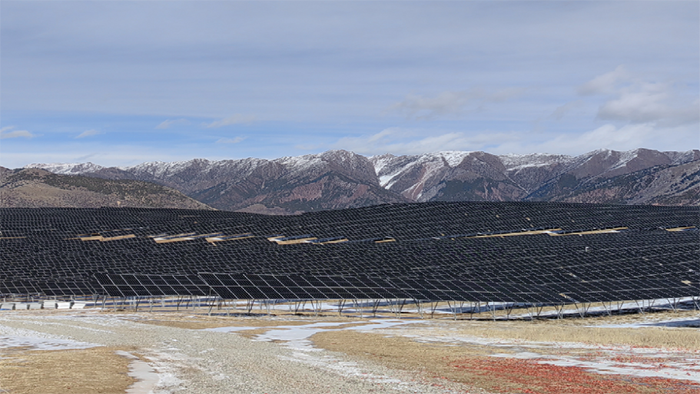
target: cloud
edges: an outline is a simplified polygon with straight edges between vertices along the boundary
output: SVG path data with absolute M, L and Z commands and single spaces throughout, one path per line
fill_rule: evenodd
M 7 126 L 0 129 L 0 139 L 23 138 L 31 138 L 35 137 L 35 135 L 26 130 L 13 130 L 16 126 Z
M 673 127 L 660 127 L 653 123 L 642 123 L 617 126 L 613 124 L 605 124 L 592 130 L 579 133 L 548 133 L 537 137 L 529 133 L 514 133 L 509 140 L 502 140 L 488 150 L 493 153 L 503 154 L 508 153 L 526 154 L 535 152 L 576 155 L 603 148 L 624 151 L 643 147 L 660 150 L 684 150 L 696 148 L 698 143 L 697 128 L 693 125 L 685 125 Z
M 516 97 L 524 92 L 524 89 L 518 88 L 503 89 L 495 92 L 488 92 L 477 88 L 466 91 L 444 91 L 433 97 L 428 97 L 414 94 L 410 94 L 402 101 L 391 106 L 388 111 L 396 111 L 403 114 L 408 118 L 423 120 L 430 119 L 440 116 L 453 116 L 476 111 L 482 109 L 484 104 L 502 102 Z
M 191 123 L 186 119 L 183 118 L 179 119 L 168 119 L 162 122 L 158 125 L 157 124 L 156 129 L 166 129 L 173 125 L 180 124 L 187 124 Z
M 622 66 L 618 66 L 614 71 L 598 76 L 578 88 L 578 93 L 582 95 L 604 95 L 608 98 L 599 108 L 596 118 L 601 120 L 640 124 L 651 123 L 660 127 L 673 127 L 681 125 L 697 123 L 700 119 L 700 101 L 695 93 L 691 96 L 687 93 L 683 95 L 677 92 L 676 86 L 670 82 L 650 82 L 636 76 L 629 72 Z
M 235 115 L 216 121 L 209 123 L 204 123 L 203 125 L 208 128 L 216 128 L 230 125 L 251 123 L 251 122 L 255 121 L 255 117 L 251 115 L 234 114 Z
M 392 127 L 375 134 L 356 137 L 346 137 L 342 138 L 332 145 L 331 149 L 343 149 L 366 155 L 374 155 L 388 153 L 401 155 L 406 154 L 419 154 L 430 152 L 460 150 L 482 150 L 495 143 L 512 140 L 513 136 L 511 133 L 480 133 L 472 134 L 456 131 L 449 131 L 425 137 L 425 130 L 408 130 Z
M 603 148 L 626 150 L 640 147 L 654 135 L 655 128 L 649 124 L 626 125 L 621 127 L 617 127 L 611 124 L 607 124 L 576 136 L 562 134 L 542 145 L 544 145 L 562 152 L 582 151 L 590 151 Z
M 239 137 L 231 138 L 222 138 L 216 141 L 217 144 L 234 144 L 242 142 L 244 139 L 245 141 L 245 137 L 237 136 Z
M 622 82 L 628 81 L 631 77 L 623 65 L 619 65 L 612 71 L 598 76 L 578 87 L 578 93 L 581 95 L 608 94 L 615 93 L 618 85 Z
M 646 83 L 623 89 L 617 98 L 608 101 L 600 107 L 597 115 L 598 119 L 636 123 L 643 123 L 654 122 L 662 126 L 672 126 L 696 123 L 700 120 L 700 102 L 697 98 L 689 103 L 689 99 L 675 96 L 671 86 L 663 83 Z
M 96 135 L 102 134 L 104 133 L 100 131 L 95 129 L 90 129 L 83 132 L 74 138 L 78 139 Z
M 623 151 L 644 147 L 661 150 L 679 150 L 697 148 L 697 128 L 693 125 L 685 125 L 673 127 L 660 127 L 653 123 L 630 124 L 619 126 L 610 123 L 584 132 L 551 132 L 535 134 L 528 131 L 493 132 L 486 130 L 476 132 L 411 129 L 392 127 L 370 135 L 341 138 L 327 149 L 343 149 L 366 155 L 376 155 L 388 153 L 399 155 L 414 155 L 442 151 L 483 151 L 494 154 L 518 154 L 543 153 L 577 155 L 603 148 Z M 429 138 L 424 136 L 430 132 Z
M 558 107 L 553 111 L 550 117 L 557 120 L 561 120 L 565 114 L 575 109 L 583 106 L 583 102 L 579 100 L 575 100 Z

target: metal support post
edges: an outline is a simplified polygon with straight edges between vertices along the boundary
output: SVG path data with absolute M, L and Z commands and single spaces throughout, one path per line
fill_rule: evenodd
M 347 300 L 341 299 L 338 303 L 338 316 L 342 316 L 342 311 L 345 305 L 346 301 Z

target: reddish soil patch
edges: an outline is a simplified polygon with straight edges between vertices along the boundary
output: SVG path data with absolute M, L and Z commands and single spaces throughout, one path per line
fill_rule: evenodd
M 569 367 L 541 364 L 534 360 L 502 358 L 484 358 L 478 357 L 461 359 L 450 363 L 451 367 L 464 372 L 480 380 L 480 386 L 497 393 L 511 393 L 516 392 L 532 394 L 606 394 L 651 393 L 687 393 L 700 394 L 700 386 L 687 382 L 671 379 L 634 377 L 615 375 L 602 375 L 588 372 L 579 367 Z

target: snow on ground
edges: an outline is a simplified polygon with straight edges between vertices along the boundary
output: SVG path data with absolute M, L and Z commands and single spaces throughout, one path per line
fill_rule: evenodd
M 527 359 L 534 360 L 541 364 L 545 364 L 568 367 L 578 367 L 591 372 L 602 374 L 612 374 L 636 377 L 652 377 L 687 381 L 700 384 L 700 351 L 694 351 L 646 347 L 595 345 L 572 342 L 542 342 L 496 338 L 489 338 L 461 335 L 440 335 L 432 336 L 421 330 L 420 335 L 410 334 L 410 330 L 404 332 L 399 328 L 388 332 L 390 334 L 411 338 L 418 342 L 448 344 L 454 346 L 465 344 L 487 347 L 494 350 L 502 349 L 501 352 L 491 354 L 492 357 Z M 586 326 L 590 327 L 632 328 L 660 326 L 659 323 L 641 324 L 630 324 Z M 660 323 L 677 323 L 687 320 L 682 317 L 676 320 L 668 320 Z M 676 327 L 676 325 L 666 325 L 666 327 Z
M 361 378 L 374 383 L 394 385 L 400 391 L 416 392 L 412 384 L 406 381 L 375 372 L 370 372 L 355 362 L 344 360 L 329 354 L 322 349 L 315 348 L 310 340 L 313 335 L 320 332 L 327 331 L 332 327 L 343 330 L 371 331 L 369 330 L 394 327 L 413 323 L 409 321 L 394 319 L 374 319 L 365 324 L 357 326 L 340 327 L 348 323 L 324 322 L 298 326 L 278 326 L 256 337 L 256 341 L 282 341 L 288 347 L 294 350 L 291 356 L 281 356 L 282 360 L 292 361 L 333 372 L 341 376 Z
M 77 341 L 32 330 L 15 328 L 0 325 L 0 350 L 18 347 L 26 348 L 30 350 L 60 350 L 83 349 L 100 346 L 92 343 Z
M 313 347 L 309 338 L 318 332 L 328 331 L 328 327 L 338 327 L 342 330 L 349 330 L 370 331 L 368 330 L 387 328 L 408 324 L 414 322 L 396 319 L 384 320 L 376 319 L 368 321 L 371 324 L 365 324 L 357 326 L 345 327 L 340 327 L 348 323 L 339 322 L 324 322 L 298 326 L 278 326 L 269 330 L 265 333 L 257 336 L 255 340 L 262 341 L 282 341 L 286 342 L 288 347 L 298 350 L 309 351 L 317 351 L 318 349 Z
M 125 347 L 133 350 L 118 353 L 125 357 L 138 353 L 141 360 L 131 359 L 129 373 L 139 381 L 126 392 L 132 394 L 198 393 L 263 392 L 294 393 L 302 392 L 315 393 L 325 392 L 348 394 L 372 391 L 380 393 L 412 392 L 431 393 L 453 393 L 450 388 L 432 386 L 416 379 L 414 375 L 350 359 L 342 355 L 313 349 L 308 338 L 317 332 L 349 324 L 354 327 L 358 322 L 333 323 L 313 320 L 302 326 L 263 326 L 264 333 L 253 341 L 231 333 L 237 331 L 239 327 L 216 329 L 185 329 L 155 324 L 138 324 L 142 319 L 158 320 L 160 315 L 144 313 L 104 313 L 97 309 L 76 311 L 67 311 L 8 311 L 0 314 L 0 342 L 8 346 L 35 346 L 27 350 L 58 350 L 97 346 Z M 372 321 L 364 321 L 356 329 L 368 330 L 405 324 L 410 321 L 376 319 Z M 178 313 L 178 321 L 200 320 L 206 313 L 206 308 L 199 308 L 198 314 Z M 293 316 L 282 320 L 297 320 Z
M 400 391 L 415 392 L 412 383 L 375 372 L 370 372 L 355 362 L 341 359 L 321 349 L 314 347 L 310 339 L 316 333 L 332 330 L 345 330 L 366 331 L 402 326 L 416 322 L 396 319 L 372 319 L 360 325 L 345 326 L 353 322 L 320 322 L 303 325 L 294 325 L 269 327 L 266 332 L 255 337 L 255 341 L 283 343 L 287 347 L 293 350 L 292 355 L 280 356 L 282 360 L 294 362 L 332 372 L 342 376 L 360 378 L 374 383 L 395 385 Z M 202 331 L 235 332 L 250 329 L 259 329 L 259 327 L 221 327 L 219 328 L 206 329 Z
M 579 367 L 591 372 L 602 374 L 613 374 L 637 377 L 652 377 L 691 381 L 700 384 L 700 358 L 686 358 L 676 361 L 672 358 L 667 361 L 660 361 L 655 353 L 647 357 L 639 356 L 631 358 L 635 362 L 616 361 L 621 359 L 619 353 L 613 357 L 598 357 L 592 360 L 588 360 L 571 356 L 556 356 L 548 355 L 544 356 L 534 353 L 517 353 L 515 354 L 495 354 L 494 357 L 507 357 L 533 359 L 542 364 L 546 364 L 569 367 Z
M 151 366 L 130 353 L 125 351 L 116 351 L 116 354 L 132 360 L 129 366 L 129 375 L 137 380 L 135 383 L 127 389 L 126 394 L 150 394 L 159 382 L 159 376 Z
M 618 323 L 594 325 L 588 327 L 611 328 L 632 328 L 655 327 L 670 327 L 681 328 L 685 327 L 690 328 L 696 328 L 700 327 L 700 319 L 696 318 L 679 317 L 675 319 L 668 319 L 659 321 L 655 321 L 651 319 L 646 319 L 646 321 L 640 321 L 628 323 Z
M 357 362 L 314 347 L 310 339 L 316 333 L 333 330 L 371 331 L 381 329 L 383 334 L 409 338 L 416 341 L 444 346 L 477 346 L 487 350 L 491 357 L 531 360 L 540 364 L 581 368 L 592 373 L 637 377 L 648 377 L 670 379 L 696 384 L 700 384 L 700 351 L 626 346 L 595 345 L 572 342 L 542 342 L 463 335 L 458 332 L 436 330 L 445 320 L 426 320 L 383 318 L 334 322 L 313 320 L 301 325 L 235 326 L 181 331 L 146 325 L 135 325 L 145 314 L 115 313 L 102 313 L 97 309 L 55 313 L 9 311 L 0 313 L 0 350 L 15 347 L 24 347 L 30 350 L 56 350 L 81 349 L 108 344 L 113 345 L 110 338 L 132 332 L 144 337 L 143 343 L 148 343 L 141 353 L 147 356 L 148 362 L 132 359 L 131 372 L 142 384 L 130 388 L 129 394 L 163 393 L 182 384 L 178 369 L 196 363 L 204 364 L 210 358 L 224 356 L 218 345 L 239 336 L 232 334 L 246 330 L 262 330 L 261 334 L 255 335 L 253 342 L 277 343 L 287 350 L 275 356 L 282 362 L 291 362 L 307 368 L 321 369 L 346 378 L 358 378 L 381 385 L 388 385 L 399 391 L 416 390 L 415 382 L 381 371 L 370 369 Z M 700 316 L 696 313 L 679 313 L 677 317 L 669 318 L 669 313 L 636 315 L 631 323 L 605 323 L 579 326 L 616 329 L 662 327 L 673 330 L 700 326 Z M 214 381 L 231 379 L 230 372 L 216 369 L 209 378 Z M 182 314 L 182 319 L 202 317 L 207 308 L 200 308 L 197 312 Z M 337 311 L 339 305 L 328 302 L 321 305 L 324 310 Z M 289 312 L 290 305 L 277 304 L 270 307 Z M 31 321 L 22 328 L 12 327 L 12 322 Z M 159 337 L 160 330 L 180 336 Z M 278 317 L 273 320 L 295 320 L 294 316 Z M 344 308 L 347 314 L 358 314 L 354 308 Z M 266 305 L 258 304 L 254 308 L 266 311 Z M 200 345 L 200 335 L 210 339 Z M 350 302 L 347 307 L 356 307 Z M 157 343 L 151 338 L 159 338 Z

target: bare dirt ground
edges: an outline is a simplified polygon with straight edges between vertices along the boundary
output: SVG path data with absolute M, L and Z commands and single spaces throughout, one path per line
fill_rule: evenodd
M 11 352 L 3 352 L 0 361 L 0 387 L 2 392 L 36 394 L 55 393 L 124 393 L 129 386 L 134 383 L 134 378 L 128 376 L 128 367 L 130 360 L 114 352 L 119 349 L 109 347 L 97 347 L 92 349 L 32 351 L 28 349 L 15 349 Z
M 111 312 L 89 309 L 74 311 L 4 311 L 0 313 L 0 393 L 367 393 L 654 393 L 665 392 L 700 393 L 700 329 L 700 312 L 690 311 L 578 319 L 521 321 L 485 321 L 403 318 L 354 318 L 329 314 L 325 316 L 209 316 L 188 311 L 176 312 Z

